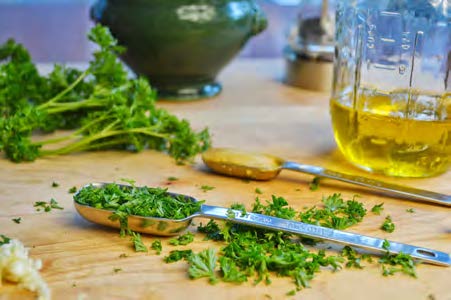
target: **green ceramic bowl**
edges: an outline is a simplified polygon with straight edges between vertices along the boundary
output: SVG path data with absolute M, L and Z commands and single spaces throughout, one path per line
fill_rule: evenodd
M 99 0 L 91 7 L 91 16 L 97 22 L 110 28 L 112 33 L 127 50 L 122 58 L 130 67 L 133 71 L 148 78 L 152 86 L 156 88 L 160 99 L 170 99 L 185 100 L 198 99 L 217 95 L 221 90 L 221 85 L 215 80 L 218 73 L 240 50 L 250 38 L 264 30 L 267 24 L 266 17 L 253 0 Z

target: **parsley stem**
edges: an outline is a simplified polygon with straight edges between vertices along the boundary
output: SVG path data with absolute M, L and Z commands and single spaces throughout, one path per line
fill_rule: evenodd
M 47 108 L 47 113 L 50 114 L 54 114 L 68 111 L 75 110 L 82 108 L 87 108 L 104 107 L 105 103 L 96 99 L 87 99 L 85 100 L 73 102 L 55 103 L 54 103 L 49 107 L 51 108 Z
M 124 141 L 121 139 L 113 141 L 108 141 L 101 143 L 92 143 L 98 140 L 106 138 L 123 134 L 140 133 L 152 136 L 163 138 L 168 138 L 167 135 L 157 133 L 152 131 L 147 128 L 131 128 L 133 129 L 121 130 L 115 130 L 103 131 L 95 135 L 82 137 L 79 141 L 64 147 L 58 149 L 50 150 L 42 150 L 41 153 L 42 155 L 65 154 L 72 152 L 93 149 L 99 149 L 104 146 L 109 145 L 119 145 Z M 69 138 L 73 136 L 68 136 Z
M 71 84 L 65 89 L 55 96 L 48 101 L 42 104 L 37 107 L 38 109 L 42 109 L 47 107 L 55 102 L 56 102 L 69 92 L 75 88 L 89 73 L 89 69 L 87 69 Z

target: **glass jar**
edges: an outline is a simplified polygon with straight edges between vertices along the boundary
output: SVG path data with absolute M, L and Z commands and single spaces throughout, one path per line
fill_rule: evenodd
M 344 0 L 337 1 L 336 28 L 336 42 L 333 91 L 330 105 L 333 128 L 338 147 L 347 159 L 354 164 L 367 170 L 392 176 L 411 177 L 425 177 L 435 175 L 446 171 L 451 161 L 451 95 L 450 91 L 451 41 L 451 6 L 448 0 Z

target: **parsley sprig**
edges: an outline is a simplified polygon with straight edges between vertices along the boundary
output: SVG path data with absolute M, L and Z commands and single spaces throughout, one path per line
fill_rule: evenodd
M 41 156 L 63 154 L 88 150 L 115 149 L 124 149 L 138 151 L 148 148 L 166 152 L 180 162 L 192 159 L 194 155 L 207 149 L 210 144 L 210 138 L 207 128 L 197 133 L 192 129 L 188 121 L 180 119 L 155 105 L 156 93 L 144 78 L 129 79 L 125 68 L 117 56 L 125 51 L 112 36 L 107 28 L 97 24 L 88 35 L 88 39 L 98 45 L 87 70 L 83 71 L 55 64 L 53 71 L 47 76 L 40 75 L 27 50 L 21 45 L 11 40 L 0 46 L 0 149 L 12 162 L 32 161 Z M 52 132 L 58 129 L 73 129 L 73 132 L 61 137 L 34 141 L 31 136 L 35 131 Z

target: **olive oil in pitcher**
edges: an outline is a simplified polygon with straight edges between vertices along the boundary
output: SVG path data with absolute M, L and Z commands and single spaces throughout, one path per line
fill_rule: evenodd
M 358 105 L 353 105 L 352 99 L 344 96 L 340 99 L 331 99 L 331 113 L 335 137 L 338 145 L 345 156 L 353 163 L 368 170 L 393 176 L 414 177 L 425 177 L 445 172 L 451 159 L 451 98 L 449 94 L 444 96 L 421 95 L 416 93 L 416 103 L 435 103 L 434 107 L 426 107 L 420 104 L 411 105 L 407 111 L 408 101 L 402 100 L 409 96 L 407 92 L 400 91 L 385 94 L 368 91 L 359 91 Z M 428 99 L 422 102 L 421 99 Z
M 449 1 L 403 0 L 372 1 L 367 0 L 345 0 L 337 2 L 334 67 L 334 82 L 330 105 L 333 129 L 337 143 L 345 158 L 355 165 L 367 170 L 392 176 L 409 177 L 427 177 L 445 172 L 451 164 L 451 29 Z

